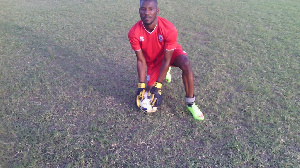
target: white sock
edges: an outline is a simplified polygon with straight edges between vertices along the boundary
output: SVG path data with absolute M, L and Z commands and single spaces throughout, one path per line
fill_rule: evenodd
M 193 98 L 187 97 L 186 98 L 186 102 L 188 106 L 192 106 L 194 104 L 195 100 L 195 95 Z

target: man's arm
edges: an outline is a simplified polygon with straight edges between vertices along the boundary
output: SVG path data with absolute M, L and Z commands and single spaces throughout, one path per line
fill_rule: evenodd
M 145 83 L 146 71 L 146 61 L 144 56 L 142 52 L 142 50 L 137 50 L 139 51 L 135 51 L 135 52 L 137 59 L 137 66 L 138 78 L 140 83 Z
M 153 86 L 150 90 L 151 95 L 151 99 L 150 102 L 152 106 L 157 107 L 161 105 L 162 101 L 162 97 L 161 92 L 162 82 L 166 76 L 168 70 L 170 65 L 170 63 L 174 50 L 165 50 L 165 53 L 160 70 L 159 76 L 157 80 Z
M 159 76 L 157 82 L 158 82 L 162 83 L 165 78 L 169 68 L 171 59 L 173 54 L 174 50 L 165 50 L 165 54 L 164 57 L 160 70 Z

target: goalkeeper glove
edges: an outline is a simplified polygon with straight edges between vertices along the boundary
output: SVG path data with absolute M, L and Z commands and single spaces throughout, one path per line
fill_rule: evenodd
M 145 90 L 145 85 L 146 87 L 145 83 L 138 83 L 138 88 L 136 92 L 137 97 L 136 98 L 136 102 L 138 109 L 140 106 L 140 100 L 141 102 L 144 98 Z
M 150 103 L 153 107 L 157 107 L 161 105 L 162 103 L 162 97 L 161 93 L 162 83 L 157 82 L 156 81 L 154 85 L 150 90 L 151 95 L 150 100 L 151 98 Z

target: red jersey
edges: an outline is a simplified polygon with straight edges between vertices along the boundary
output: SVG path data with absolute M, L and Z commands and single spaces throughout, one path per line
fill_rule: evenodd
M 142 50 L 144 57 L 145 57 L 147 66 L 153 66 L 158 63 L 161 63 L 164 57 L 164 51 L 167 50 L 173 50 L 177 48 L 181 47 L 177 42 L 177 30 L 175 26 L 169 21 L 165 19 L 158 16 L 157 17 L 157 24 L 153 31 L 151 32 L 147 31 L 144 26 L 141 20 L 136 23 L 130 30 L 128 34 L 128 37 L 131 44 L 132 49 L 136 51 L 141 50 Z

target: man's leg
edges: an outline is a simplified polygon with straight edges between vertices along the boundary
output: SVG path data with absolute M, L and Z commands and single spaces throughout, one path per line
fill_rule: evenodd
M 194 80 L 192 68 L 191 64 L 187 56 L 185 55 L 179 55 L 174 61 L 172 65 L 173 65 L 180 68 L 182 71 L 182 76 L 184 87 L 185 85 L 186 97 L 194 98 Z
M 195 119 L 199 120 L 203 120 L 204 118 L 203 114 L 198 107 L 198 106 L 195 105 L 194 88 L 194 78 L 191 64 L 187 56 L 185 55 L 180 55 L 174 60 L 175 61 L 171 64 L 178 67 L 182 70 L 182 77 L 185 88 L 186 94 L 187 109 L 191 112 L 194 118 Z
M 172 78 L 171 75 L 171 65 L 169 68 L 166 76 L 165 79 L 167 83 L 170 83 Z

